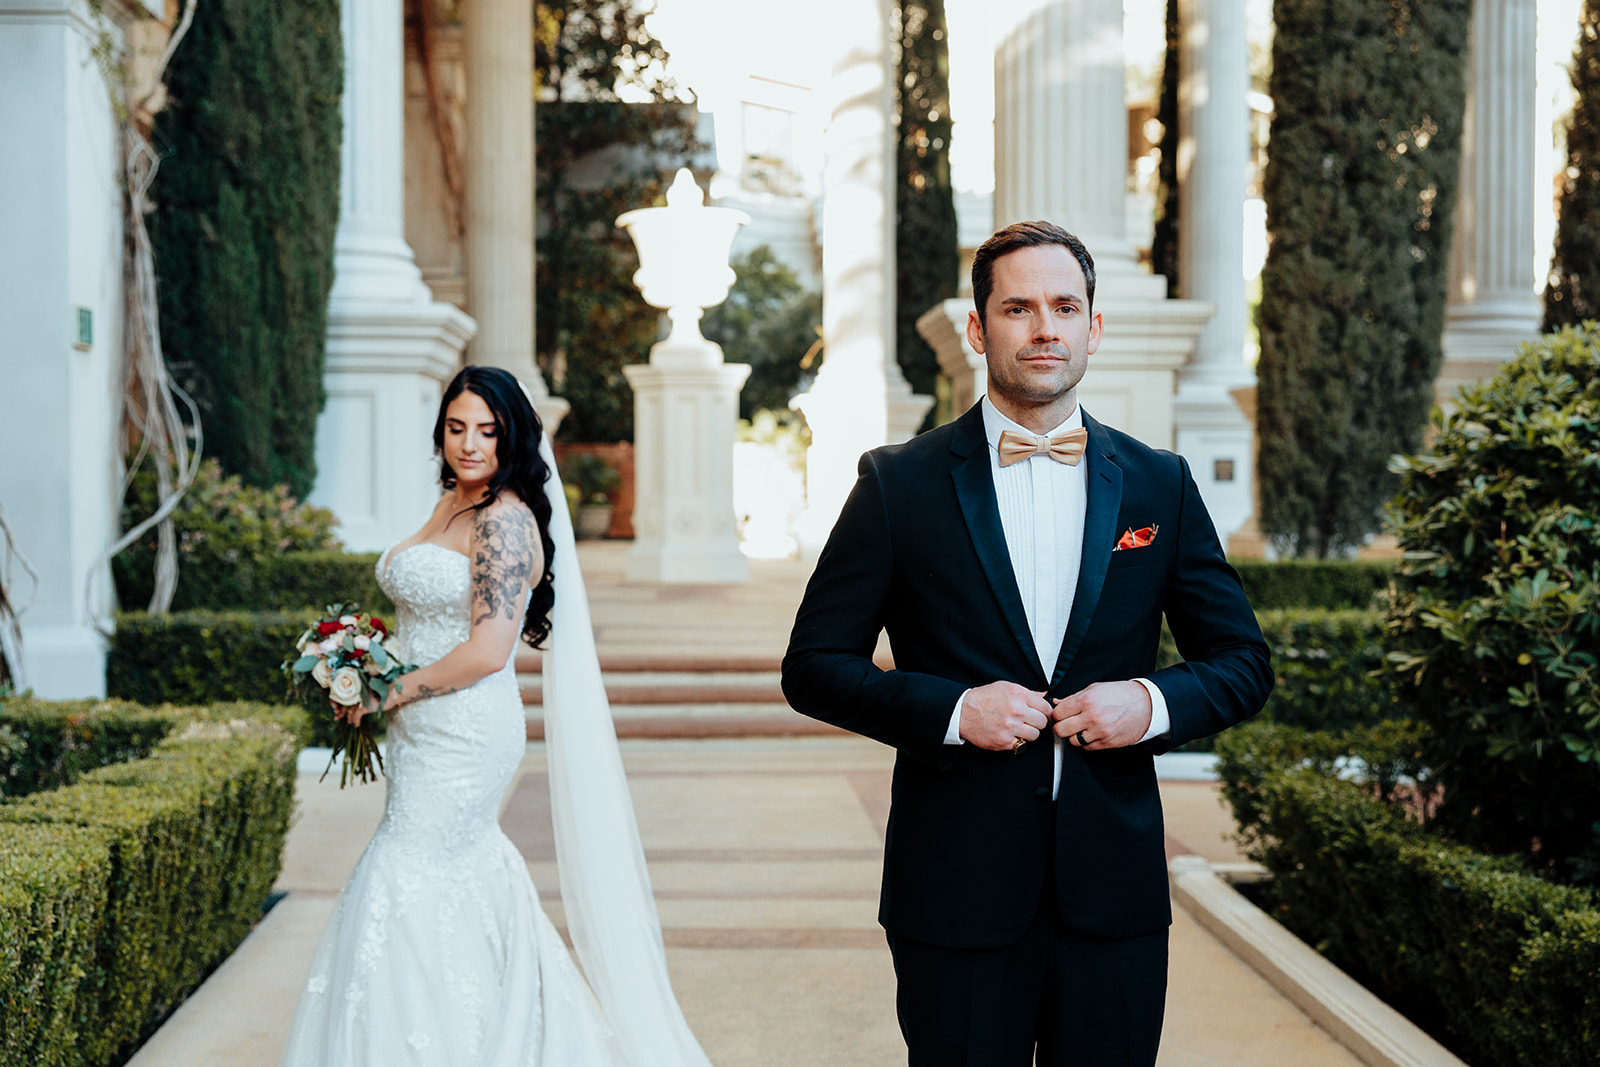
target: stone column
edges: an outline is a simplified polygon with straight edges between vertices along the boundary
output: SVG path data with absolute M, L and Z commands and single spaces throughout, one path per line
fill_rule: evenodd
M 498 366 L 515 374 L 529 389 L 548 431 L 553 435 L 571 405 L 551 396 L 534 360 L 535 184 L 532 25 L 532 5 L 525 0 L 472 0 L 462 6 L 467 123 L 465 157 L 467 235 L 465 240 L 468 306 L 479 327 L 468 354 L 472 363 Z
M 0 354 L 0 449 L 13 460 L 0 466 L 0 502 L 18 550 L 37 573 L 35 582 L 15 560 L 0 562 L 13 584 L 6 592 L 21 613 L 22 645 L 17 686 L 54 700 L 104 697 L 106 640 L 115 603 L 105 552 L 118 536 L 119 435 L 123 378 L 123 240 L 117 122 L 96 52 L 103 27 L 120 53 L 124 29 L 137 16 L 158 17 L 160 5 L 107 4 L 102 19 L 77 0 L 0 0 L 0 86 L 21 105 L 0 109 L 0 139 L 19 148 L 0 157 L 0 320 L 5 325 Z
M 1198 336 L 1194 356 L 1180 372 L 1174 405 L 1176 450 L 1186 457 L 1222 540 L 1244 527 L 1253 511 L 1253 426 L 1236 403 L 1233 392 L 1254 385 L 1254 373 L 1244 364 L 1245 302 L 1243 271 L 1243 217 L 1249 152 L 1248 63 L 1245 14 L 1237 0 L 1185 0 L 1179 5 L 1182 47 L 1179 104 L 1180 273 L 1187 297 L 1211 303 L 1216 310 Z
M 1443 339 L 1444 363 L 1436 383 L 1436 396 L 1445 403 L 1460 385 L 1490 374 L 1516 354 L 1519 345 L 1538 336 L 1542 308 L 1534 288 L 1534 217 L 1537 203 L 1536 58 L 1536 0 L 1477 0 L 1474 6 L 1460 185 L 1451 253 L 1449 294 Z
M 1031 14 L 1003 40 L 996 53 L 996 226 L 1043 218 L 1079 235 L 1094 258 L 1098 277 L 1094 305 L 1104 316 L 1104 338 L 1077 393 L 1086 411 L 1156 447 L 1173 447 L 1173 376 L 1188 358 L 1212 307 L 1200 301 L 1167 299 L 1165 278 L 1141 272 L 1125 232 L 1127 139 L 1121 6 L 1090 0 L 1055 0 Z
M 812 430 L 812 444 L 807 454 L 807 509 L 797 533 L 804 552 L 820 550 L 854 482 L 859 455 L 871 448 L 910 437 L 934 401 L 911 394 L 895 355 L 894 286 L 895 170 L 888 0 L 836 0 L 831 10 L 833 38 L 838 44 L 830 85 L 833 104 L 827 142 L 822 228 L 823 268 L 824 364 L 811 390 L 794 401 Z
M 344 0 L 341 13 L 345 55 L 340 219 L 335 242 L 335 278 L 330 298 L 326 372 L 327 405 L 318 423 L 316 455 L 319 475 L 310 500 L 335 511 L 346 546 L 356 550 L 378 550 L 411 534 L 426 518 L 439 492 L 430 436 L 442 387 L 460 366 L 461 352 L 476 330 L 472 319 L 451 304 L 433 301 L 404 236 L 403 151 L 403 25 L 401 0 Z

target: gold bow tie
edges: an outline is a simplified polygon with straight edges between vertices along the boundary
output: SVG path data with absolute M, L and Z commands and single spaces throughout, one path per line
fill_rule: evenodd
M 1037 436 L 1006 430 L 1002 431 L 998 446 L 1001 468 L 1037 455 L 1044 455 L 1060 463 L 1074 466 L 1079 463 L 1085 450 L 1087 439 L 1086 428 L 1077 428 L 1055 437 Z

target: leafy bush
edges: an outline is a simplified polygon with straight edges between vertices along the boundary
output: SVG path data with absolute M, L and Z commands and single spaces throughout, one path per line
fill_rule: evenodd
M 1415 799 L 1432 794 L 1425 782 L 1419 794 L 1399 777 L 1422 768 L 1430 731 L 1419 724 L 1395 724 L 1352 733 L 1314 735 L 1259 721 L 1226 733 L 1218 739 L 1219 769 L 1248 854 L 1274 872 L 1267 894 L 1275 915 L 1289 928 L 1471 1063 L 1573 1067 L 1600 1062 L 1600 907 L 1590 893 L 1541 880 L 1514 858 L 1489 856 L 1433 836 L 1415 819 Z M 1364 756 L 1377 773 L 1367 780 L 1349 781 L 1332 774 L 1346 754 Z
M 1521 853 L 1549 876 L 1600 885 L 1600 327 L 1590 324 L 1542 337 L 1489 381 L 1461 390 L 1454 410 L 1436 417 L 1433 452 L 1395 461 L 1403 482 L 1391 513 L 1406 557 L 1390 622 L 1400 698 L 1435 728 L 1429 758 L 1446 789 L 1438 818 L 1458 839 L 1489 851 Z
M 1281 608 L 1370 609 L 1379 593 L 1387 589 L 1394 575 L 1395 566 L 1392 562 L 1342 560 L 1287 559 L 1271 562 L 1256 560 L 1231 560 L 1251 605 L 1257 612 Z
M 560 476 L 564 486 L 576 489 L 581 503 L 590 504 L 600 504 L 609 503 L 610 495 L 622 487 L 622 478 L 618 471 L 602 457 L 589 452 L 569 452 L 559 464 Z
M 332 531 L 336 521 L 331 511 L 296 502 L 283 485 L 265 489 L 245 485 L 238 476 L 225 476 L 215 460 L 204 462 L 197 478 L 172 515 L 178 535 L 179 578 L 172 609 L 252 605 L 271 594 L 271 561 L 283 553 L 332 550 L 340 546 Z M 149 601 L 153 589 L 156 534 L 154 530 L 112 560 L 120 602 L 127 608 L 141 608 Z M 153 514 L 157 505 L 154 471 L 146 464 L 131 485 L 122 515 L 124 530 Z
M 297 743 L 283 724 L 300 719 L 289 709 L 234 704 L 207 709 L 149 709 L 115 703 L 54 705 L 25 698 L 0 704 L 8 723 L 32 724 L 36 738 L 52 715 L 58 724 L 87 723 L 91 735 L 113 735 L 117 718 L 164 719 L 169 731 L 146 758 L 89 770 L 76 783 L 0 803 L 0 1066 L 56 1064 L 66 1067 L 96 1067 L 116 1061 L 227 955 L 256 921 L 278 874 L 292 806 Z
M 189 612 L 160 616 L 136 614 L 119 615 L 106 662 L 107 692 L 115 698 L 147 704 L 202 705 L 228 701 L 297 704 L 309 712 L 307 744 L 332 746 L 335 726 L 326 704 L 308 697 L 304 703 L 292 694 L 280 667 L 317 611 L 313 609 L 276 612 Z

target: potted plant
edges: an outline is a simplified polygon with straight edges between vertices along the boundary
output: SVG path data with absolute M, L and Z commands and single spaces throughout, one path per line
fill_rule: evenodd
M 604 537 L 612 522 L 613 508 L 611 497 L 621 486 L 621 476 L 612 465 L 601 457 L 588 453 L 574 453 L 565 457 L 560 464 L 561 477 L 567 489 L 569 502 L 576 498 L 574 517 L 575 536 L 579 539 L 596 539 Z

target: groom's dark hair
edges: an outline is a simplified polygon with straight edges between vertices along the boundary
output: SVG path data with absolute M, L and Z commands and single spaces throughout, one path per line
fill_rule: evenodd
M 433 443 L 440 462 L 440 482 L 445 489 L 454 489 L 458 477 L 444 457 L 443 446 L 447 408 L 461 393 L 470 391 L 484 401 L 495 421 L 497 470 L 488 482 L 483 500 L 468 510 L 479 511 L 492 505 L 502 490 L 510 488 L 534 514 L 543 550 L 544 569 L 539 583 L 534 589 L 523 620 L 522 638 L 537 649 L 550 632 L 549 613 L 554 604 L 553 573 L 554 546 L 549 530 L 553 512 L 544 487 L 551 473 L 540 452 L 544 427 L 522 384 L 510 372 L 496 367 L 469 364 L 456 375 L 442 395 L 433 432 Z
M 1012 224 L 997 231 L 980 246 L 975 254 L 971 271 L 972 291 L 980 324 L 986 327 L 986 306 L 993 289 L 993 264 L 998 258 L 1024 248 L 1054 244 L 1067 248 L 1077 260 L 1085 276 L 1089 309 L 1093 308 L 1096 279 L 1093 259 L 1078 237 L 1047 221 L 1030 221 Z

